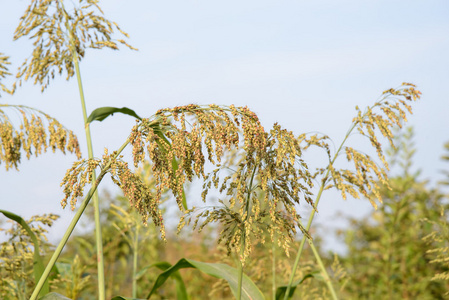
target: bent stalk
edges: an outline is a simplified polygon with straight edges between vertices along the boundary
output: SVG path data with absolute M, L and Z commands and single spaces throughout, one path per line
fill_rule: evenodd
M 324 265 L 318 252 L 311 239 L 308 239 L 308 242 L 320 268 L 326 284 L 331 294 L 333 300 L 338 300 L 338 297 L 333 286 L 331 279 Z
M 319 202 L 325 186 L 329 178 L 330 171 L 329 166 L 333 165 L 345 143 L 354 129 L 358 123 L 354 123 L 348 131 L 344 139 L 340 145 L 328 167 L 325 175 L 322 180 L 320 188 L 317 197 L 315 201 L 315 206 L 318 207 Z M 304 246 L 305 242 L 307 238 L 306 235 L 303 235 L 295 260 L 290 276 L 285 295 L 284 296 L 284 300 L 288 299 L 293 281 L 299 262 Z M 316 212 L 315 210 L 312 210 L 310 214 L 306 228 L 305 227 L 306 231 L 309 231 L 314 217 Z
M 45 269 L 34 290 L 29 300 L 36 300 L 45 282 L 48 277 L 50 272 L 57 260 L 67 242 L 78 222 L 83 213 L 96 191 L 98 186 L 103 178 L 107 172 L 112 163 L 112 160 L 103 168 L 95 182 L 93 184 L 87 195 L 77 211 L 74 217 L 68 227 L 63 237 L 52 256 Z M 116 159 L 128 144 L 129 141 L 127 140 L 118 150 L 115 156 Z

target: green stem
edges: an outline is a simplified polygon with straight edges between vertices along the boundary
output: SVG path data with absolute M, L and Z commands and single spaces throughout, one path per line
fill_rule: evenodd
M 105 287 L 104 264 L 102 237 L 100 216 L 99 199 L 97 191 L 94 192 L 93 199 L 94 207 L 95 229 L 95 233 L 97 253 L 97 261 L 98 283 L 98 294 L 99 300 L 105 300 Z M 86 139 L 88 148 L 88 155 L 89 159 L 93 159 L 93 151 L 91 135 L 89 123 L 87 123 L 87 115 L 84 95 L 80 72 L 78 58 L 74 55 L 74 61 L 79 90 L 85 128 Z M 92 182 L 95 182 L 96 178 L 96 173 L 94 170 L 92 177 Z
M 111 160 L 102 170 L 99 175 L 97 179 L 93 184 L 87 195 L 75 214 L 65 233 L 52 256 L 46 267 L 35 288 L 29 300 L 36 300 L 50 272 L 57 260 L 68 240 L 80 218 L 94 194 L 98 186 L 111 165 L 113 160 Z M 128 145 L 129 141 L 126 141 L 118 150 L 115 156 L 116 159 L 127 145 Z
M 240 257 L 239 261 L 238 276 L 238 281 L 237 300 L 241 300 L 242 287 L 243 277 L 243 264 Z M 243 246 L 242 249 L 240 251 L 240 256 L 242 256 L 244 251 L 244 250 Z
M 324 265 L 318 252 L 311 239 L 308 239 L 308 242 L 317 261 L 320 268 L 326 284 L 332 296 L 332 300 L 338 300 L 338 297 L 336 293 L 329 275 Z
M 358 122 L 354 122 L 354 123 L 348 131 L 344 139 L 340 145 L 328 167 L 325 175 L 322 180 L 321 184 L 315 203 L 315 207 L 318 207 L 319 202 L 325 186 L 328 180 L 330 172 L 330 168 L 329 167 L 333 165 L 340 152 L 353 130 L 356 126 Z M 289 297 L 290 291 L 299 262 L 304 246 L 307 237 L 303 234 L 298 250 L 292 270 L 289 278 L 289 282 L 287 286 L 286 292 L 284 296 L 284 300 L 287 300 Z M 307 225 L 305 229 L 307 231 L 309 231 L 314 217 L 317 210 L 313 209 L 310 214 Z

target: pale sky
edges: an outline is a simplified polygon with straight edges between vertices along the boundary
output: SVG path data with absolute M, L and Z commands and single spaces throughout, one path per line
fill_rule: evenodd
M 107 18 L 118 23 L 130 36 L 129 43 L 140 50 L 135 52 L 122 47 L 120 51 L 102 50 L 88 50 L 81 66 L 88 111 L 103 106 L 129 107 L 142 116 L 151 116 L 160 108 L 193 103 L 247 106 L 257 113 L 267 130 L 275 122 L 296 133 L 318 131 L 329 135 L 336 144 L 340 143 L 355 113 L 355 104 L 364 107 L 373 104 L 384 90 L 399 86 L 403 81 L 415 83 L 423 94 L 421 101 L 413 105 L 414 115 L 408 118 L 416 133 L 416 167 L 423 169 L 422 178 L 439 179 L 438 171 L 444 167 L 439 162 L 444 142 L 449 141 L 449 1 L 263 1 L 113 1 L 99 2 Z M 60 207 L 59 203 L 63 196 L 59 184 L 75 156 L 49 153 L 38 158 L 23 161 L 19 171 L 7 171 L 0 165 L 0 207 L 26 217 L 51 212 L 62 215 L 51 234 L 54 240 L 61 235 L 73 213 Z M 78 90 L 75 78 L 67 82 L 62 78 L 56 78 L 44 94 L 29 81 L 13 96 L 3 95 L 0 103 L 22 104 L 38 108 L 59 119 L 66 127 L 75 131 L 81 143 L 83 154 L 87 155 Z M 0 13 L 0 51 L 11 57 L 13 72 L 31 52 L 31 44 L 28 40 L 12 41 L 13 33 L 29 1 L 2 1 Z M 102 123 L 92 123 L 94 153 L 100 157 L 104 147 L 114 150 L 124 142 L 134 122 L 132 118 L 116 115 Z M 342 200 L 330 193 L 320 204 L 317 221 L 330 227 L 341 223 L 334 217 L 338 211 L 355 216 L 364 216 L 372 209 L 367 200 Z M 100 190 L 112 187 L 107 181 Z

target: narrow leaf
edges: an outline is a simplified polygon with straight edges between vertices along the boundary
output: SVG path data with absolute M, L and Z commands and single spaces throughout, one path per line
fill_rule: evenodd
M 120 296 L 116 296 L 111 299 L 112 300 L 144 300 L 146 299 L 136 298 L 126 297 Z
M 142 118 L 137 115 L 134 111 L 128 108 L 124 107 L 120 108 L 112 107 L 102 107 L 94 110 L 89 116 L 86 123 L 90 123 L 94 121 L 102 121 L 115 113 L 120 113 L 129 115 L 134 117 L 137 119 L 141 120 Z
M 174 265 L 158 276 L 154 285 L 147 298 L 149 299 L 151 296 L 172 274 L 180 269 L 187 268 L 194 268 L 204 273 L 227 281 L 234 296 L 236 296 L 238 292 L 238 270 L 225 264 L 211 263 L 200 262 L 183 258 Z M 252 282 L 250 278 L 243 274 L 242 291 L 242 299 L 253 300 L 263 300 L 264 296 L 254 283 Z
M 33 272 L 36 284 L 38 282 L 41 276 L 45 269 L 43 261 L 40 255 L 39 245 L 38 240 L 36 236 L 32 230 L 23 218 L 11 212 L 3 210 L 0 210 L 0 212 L 6 217 L 16 222 L 27 232 L 31 239 L 33 244 L 34 249 L 33 262 Z M 44 295 L 49 293 L 49 284 L 47 279 L 44 284 L 39 295 Z
M 179 271 L 176 271 L 171 275 L 175 281 L 176 290 L 177 298 L 179 300 L 187 300 L 189 299 L 184 282 L 181 275 Z M 141 278 L 150 268 L 155 267 L 159 268 L 160 270 L 164 271 L 168 269 L 173 266 L 169 263 L 164 261 L 162 262 L 158 262 L 145 267 L 142 270 L 138 272 L 137 277 L 137 278 Z
M 288 298 L 291 298 L 293 295 L 297 286 L 303 283 L 306 279 L 311 278 L 315 278 L 321 280 L 323 279 L 319 271 L 307 274 L 300 280 L 293 282 L 289 293 Z M 287 288 L 287 286 L 282 286 L 277 288 L 276 293 L 276 300 L 283 299 L 285 295 Z

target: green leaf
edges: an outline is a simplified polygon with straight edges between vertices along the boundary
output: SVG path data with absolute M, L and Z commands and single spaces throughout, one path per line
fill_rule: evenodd
M 238 270 L 225 264 L 211 263 L 200 262 L 183 258 L 174 265 L 159 275 L 151 291 L 147 297 L 149 299 L 151 296 L 172 274 L 180 269 L 187 268 L 194 268 L 204 273 L 227 281 L 234 296 L 236 297 L 238 290 Z M 263 294 L 251 280 L 250 278 L 243 274 L 242 291 L 242 299 L 253 300 L 263 300 L 264 298 Z
M 298 280 L 292 283 L 289 294 L 288 298 L 291 298 L 293 295 L 297 286 L 303 283 L 306 279 L 311 278 L 315 278 L 319 280 L 323 280 L 323 278 L 319 271 L 317 271 L 305 275 L 301 280 Z M 277 288 L 276 293 L 276 300 L 283 299 L 287 289 L 287 286 L 282 286 Z
M 179 300 L 187 300 L 189 299 L 184 282 L 181 275 L 179 271 L 174 271 L 171 275 L 175 281 L 176 290 L 177 298 Z M 173 266 L 170 263 L 166 262 L 162 261 L 164 262 L 158 262 L 145 267 L 140 271 L 138 272 L 137 277 L 138 278 L 142 277 L 147 270 L 152 267 L 156 267 L 163 271 L 165 271 L 171 267 Z
M 136 298 L 126 297 L 120 296 L 116 296 L 111 299 L 112 300 L 145 300 L 147 299 Z
M 32 230 L 23 218 L 11 212 L 3 210 L 0 210 L 0 214 L 1 213 L 6 217 L 16 222 L 27 232 L 31 239 L 33 244 L 34 249 L 33 262 L 33 272 L 36 284 L 38 282 L 45 269 L 43 261 L 40 255 L 39 245 L 38 240 L 36 236 Z M 49 284 L 47 279 L 44 284 L 39 295 L 44 295 L 49 293 Z
M 94 121 L 102 121 L 111 115 L 115 113 L 120 113 L 129 115 L 134 117 L 140 120 L 142 120 L 142 118 L 137 115 L 134 111 L 128 108 L 124 107 L 120 108 L 112 107 L 102 107 L 94 110 L 89 116 L 86 123 L 90 123 Z
M 55 292 L 51 292 L 43 297 L 39 298 L 39 300 L 73 300 L 71 299 L 66 297 L 60 294 Z

